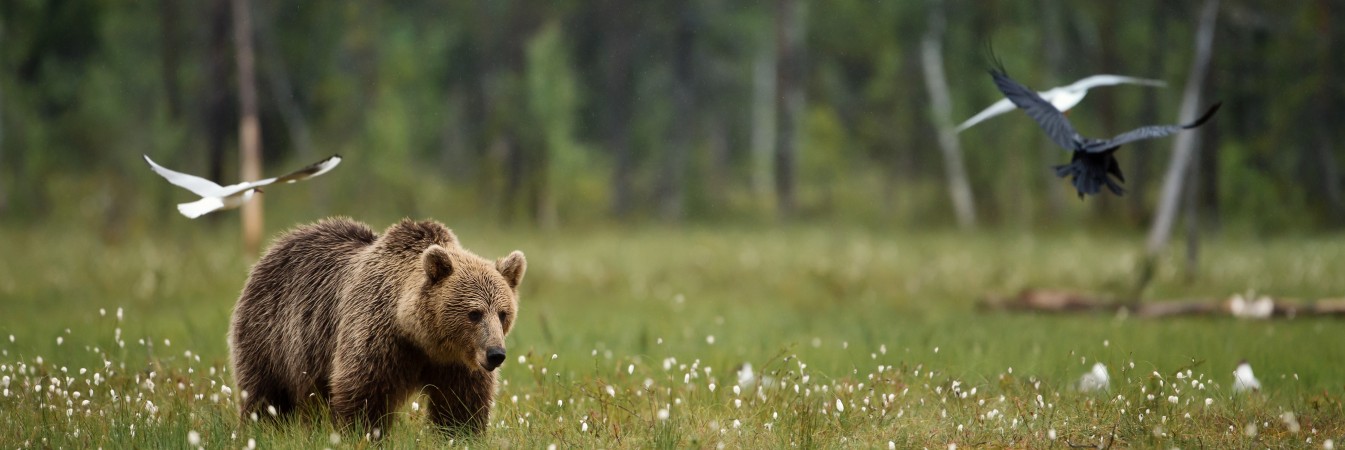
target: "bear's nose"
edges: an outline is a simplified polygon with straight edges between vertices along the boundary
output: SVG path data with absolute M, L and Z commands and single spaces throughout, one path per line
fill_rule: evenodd
M 502 364 L 506 358 L 506 350 L 502 347 L 491 347 L 486 350 L 487 369 L 492 370 Z

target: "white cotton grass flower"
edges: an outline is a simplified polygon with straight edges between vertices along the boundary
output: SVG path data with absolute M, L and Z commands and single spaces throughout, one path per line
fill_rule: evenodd
M 1281 419 L 1289 432 L 1295 434 L 1299 432 L 1301 428 L 1296 416 L 1293 412 L 1287 411 L 1281 414 Z
M 751 364 L 748 362 L 744 362 L 737 372 L 737 385 L 745 389 L 749 389 L 754 386 L 757 380 Z
M 656 418 L 661 421 L 666 421 L 669 417 L 670 414 L 668 408 L 660 408 L 656 413 Z
M 1093 366 L 1090 372 L 1084 374 L 1080 379 L 1078 383 L 1078 389 L 1083 392 L 1101 391 L 1108 389 L 1110 380 L 1107 368 L 1103 363 L 1097 361 Z
M 187 439 L 189 444 L 193 446 L 199 445 L 201 441 L 201 437 L 198 431 L 192 430 L 188 432 Z
M 1233 373 L 1234 377 L 1234 382 L 1232 387 L 1235 392 L 1258 391 L 1262 388 L 1259 381 L 1254 375 L 1251 366 L 1247 361 L 1243 360 L 1238 365 Z

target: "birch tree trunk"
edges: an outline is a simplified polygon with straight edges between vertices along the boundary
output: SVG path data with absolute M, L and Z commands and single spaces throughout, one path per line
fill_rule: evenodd
M 1146 247 L 1146 255 L 1141 264 L 1138 288 L 1131 301 L 1138 302 L 1139 296 L 1153 276 L 1157 257 L 1167 245 L 1180 203 L 1182 187 L 1186 182 L 1189 165 L 1192 161 L 1198 145 L 1199 130 L 1181 132 L 1175 137 L 1170 162 L 1161 188 L 1158 210 L 1148 236 Z M 1196 50 L 1191 71 L 1186 82 L 1178 120 L 1189 120 L 1199 114 L 1202 89 L 1211 57 L 1219 0 L 1206 0 L 1202 8 L 1195 41 Z
M 976 220 L 974 201 L 960 147 L 951 117 L 951 101 L 943 67 L 941 40 L 944 33 L 945 21 L 942 0 L 930 1 L 930 27 L 922 38 L 921 47 L 922 62 L 927 90 L 930 96 L 933 120 L 938 132 L 938 141 L 942 152 L 948 179 L 950 194 L 959 227 L 964 230 L 976 227 Z
M 251 8 L 248 0 L 232 0 L 239 95 L 239 141 L 241 160 L 240 178 L 244 181 L 253 181 L 261 178 L 261 148 L 255 75 L 255 62 L 252 38 Z M 244 249 L 251 255 L 255 256 L 259 254 L 263 227 L 263 197 L 255 194 L 253 199 L 245 204 L 242 209 L 242 228 Z
M 775 168 L 774 177 L 778 213 L 783 217 L 792 217 L 796 208 L 796 168 L 801 137 L 799 130 L 805 108 L 806 99 L 803 88 L 803 40 L 805 33 L 806 4 L 798 0 L 779 0 L 776 4 L 777 82 L 776 87 L 777 107 Z
M 763 45 L 753 64 L 753 77 L 751 151 L 751 182 L 754 194 L 765 204 L 769 199 L 773 183 L 772 162 L 772 154 L 775 147 L 776 123 L 775 48 L 771 45 Z
M 690 2 L 683 1 L 679 6 L 678 17 L 673 39 L 673 60 L 672 101 L 673 115 L 670 127 L 671 135 L 665 149 L 658 192 L 659 214 L 663 220 L 673 222 L 682 221 L 685 212 L 686 179 L 696 123 L 694 119 L 695 75 L 694 61 L 695 57 L 695 20 Z

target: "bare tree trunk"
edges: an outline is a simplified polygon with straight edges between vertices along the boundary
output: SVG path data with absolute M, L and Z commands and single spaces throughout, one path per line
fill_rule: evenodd
M 1184 273 L 1187 283 L 1194 281 L 1198 273 L 1199 251 L 1199 243 L 1200 239 L 1198 222 L 1199 210 L 1199 199 L 1198 192 L 1201 187 L 1200 179 L 1203 171 L 1199 164 L 1189 164 L 1187 168 L 1187 175 L 1184 182 L 1186 186 L 1183 191 L 1183 203 L 1186 237 Z M 1196 161 L 1200 160 L 1200 148 L 1197 144 L 1192 150 L 1195 154 L 1191 158 Z
M 1193 159 L 1199 137 L 1199 129 L 1177 134 L 1174 141 L 1171 159 L 1162 184 L 1158 210 L 1147 240 L 1146 256 L 1142 259 L 1137 289 L 1131 300 L 1138 303 L 1139 296 L 1152 278 L 1157 258 L 1169 240 L 1178 205 L 1187 167 Z M 1179 120 L 1189 120 L 1199 113 L 1202 89 L 1211 57 L 1219 0 L 1206 0 L 1202 9 L 1195 41 L 1196 49 L 1191 71 L 1185 85 Z
M 777 0 L 776 6 L 777 80 L 776 88 L 777 106 L 775 167 L 774 176 L 778 213 L 785 218 L 792 217 L 796 209 L 796 167 L 801 137 L 799 128 L 805 108 L 806 99 L 803 87 L 804 66 L 803 41 L 805 30 L 806 4 L 798 0 Z
M 229 130 L 226 124 L 230 122 L 228 115 L 230 110 L 228 103 L 230 95 L 229 63 L 231 12 L 230 0 L 211 0 L 207 57 L 208 77 L 204 116 L 208 157 L 207 178 L 216 182 L 223 181 L 223 174 L 225 145 L 228 138 Z M 212 215 L 214 220 L 221 216 Z
M 300 160 L 307 161 L 313 157 L 313 147 L 311 133 L 303 110 L 295 99 L 296 93 L 290 79 L 284 57 L 280 50 L 273 32 L 272 17 L 268 14 L 263 14 L 258 17 L 256 33 L 257 43 L 265 61 L 264 65 L 266 81 L 281 117 L 286 126 L 291 142 Z
M 944 32 L 945 22 L 942 1 L 934 0 L 929 3 L 930 11 L 929 27 L 921 42 L 922 66 L 924 70 L 926 86 L 930 96 L 933 120 L 938 132 L 938 139 L 943 155 L 948 178 L 949 190 L 959 227 L 963 229 L 971 229 L 976 227 L 976 220 L 974 201 L 956 133 L 952 120 L 950 95 L 943 69 L 942 52 L 940 41 Z
M 255 62 L 252 38 L 251 6 L 248 0 L 232 0 L 234 19 L 234 30 L 237 59 L 240 116 L 239 133 L 239 144 L 241 152 L 240 177 L 244 182 L 261 179 L 261 153 L 260 130 L 255 75 Z M 259 254 L 263 229 L 263 198 L 259 195 L 242 207 L 243 244 L 248 254 L 255 256 Z
M 776 106 L 777 108 L 775 65 L 775 48 L 771 45 L 763 45 L 753 64 L 753 89 L 751 147 L 751 182 L 753 191 L 760 200 L 769 198 L 774 183 L 772 169 L 772 154 L 775 147 L 776 129 Z
M 5 113 L 4 90 L 5 80 L 4 75 L 9 73 L 6 67 L 0 66 L 0 216 L 2 216 L 7 212 L 9 205 L 9 196 L 6 187 L 6 183 L 13 180 L 5 178 L 10 174 L 5 173 L 6 165 L 4 149 L 5 149 L 5 135 L 4 131 Z M 0 22 L 0 63 L 6 62 L 5 55 L 5 27 L 2 20 Z
M 1335 149 L 1339 145 L 1329 134 L 1338 127 L 1339 115 L 1331 105 L 1340 97 L 1331 93 L 1338 88 L 1338 80 L 1334 77 L 1340 52 L 1335 47 L 1338 40 L 1333 29 L 1334 25 L 1331 15 L 1333 2 L 1319 0 L 1315 9 L 1316 13 L 1321 15 L 1321 19 L 1315 21 L 1318 25 L 1318 34 L 1316 42 L 1318 47 L 1317 57 L 1322 73 L 1317 78 L 1319 82 L 1316 101 L 1317 117 L 1316 133 L 1315 158 L 1320 169 L 1320 174 L 1328 221 L 1334 225 L 1345 223 L 1345 199 L 1342 194 L 1342 186 L 1339 167 L 1335 155 Z
M 181 99 L 179 83 L 177 73 L 179 65 L 180 45 L 181 39 L 178 25 L 181 20 L 179 6 L 179 0 L 160 0 L 160 16 L 162 55 L 162 63 L 161 68 L 169 117 L 176 120 L 180 115 L 181 109 Z
M 630 8 L 617 4 L 611 4 L 607 10 L 610 15 L 606 26 L 610 37 L 604 42 L 606 55 L 604 91 L 607 102 L 606 142 L 614 158 L 612 178 L 612 212 L 615 216 L 623 218 L 629 214 L 633 205 L 633 184 L 634 158 L 630 131 L 634 73 L 632 69 L 632 55 L 635 47 L 634 36 L 630 29 L 634 18 Z
M 663 161 L 658 192 L 659 210 L 660 216 L 667 221 L 679 221 L 684 217 L 687 166 L 695 129 L 694 110 L 694 29 L 693 7 L 688 1 L 679 6 L 679 16 L 674 34 L 672 95 L 673 111 L 670 141 Z
M 5 184 L 13 179 L 7 179 L 5 155 L 4 151 L 5 147 L 5 135 L 4 131 L 5 113 L 4 91 L 5 81 L 4 75 L 10 73 L 7 67 L 0 65 L 0 217 L 7 212 L 9 205 L 9 197 Z M 5 35 L 6 30 L 3 21 L 0 21 L 0 64 L 7 61 L 4 49 L 6 48 Z

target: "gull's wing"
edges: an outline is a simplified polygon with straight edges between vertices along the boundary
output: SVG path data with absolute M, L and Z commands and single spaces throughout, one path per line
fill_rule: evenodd
M 1001 66 L 990 71 L 996 85 L 1009 101 L 1018 107 L 1025 110 L 1041 127 L 1054 143 L 1070 151 L 1075 150 L 1075 140 L 1077 133 L 1065 116 L 1050 103 L 1043 99 L 1038 93 L 1015 81 L 1008 77 Z
M 335 168 L 341 162 L 342 157 L 338 155 L 334 155 L 325 159 L 290 173 L 277 177 L 270 178 L 249 182 L 245 182 L 232 185 L 221 188 L 223 192 L 222 197 L 236 194 L 247 190 L 280 182 L 292 183 L 321 175 Z
M 203 197 L 216 197 L 224 191 L 224 188 L 213 182 L 200 177 L 171 170 L 163 167 L 151 160 L 147 155 L 143 155 L 145 160 L 150 166 L 152 170 L 173 184 L 191 191 L 196 194 Z
M 1215 104 L 1196 120 L 1186 124 L 1170 125 L 1158 125 L 1141 127 L 1118 135 L 1108 140 L 1093 142 L 1086 147 L 1086 151 L 1093 153 L 1106 151 L 1134 141 L 1163 137 L 1171 135 L 1186 129 L 1198 127 L 1208 121 L 1221 106 L 1221 102 Z
M 335 168 L 342 160 L 341 155 L 334 155 L 325 159 L 288 174 L 275 178 L 273 182 L 284 182 L 291 183 L 318 176 L 326 173 Z
M 1141 78 L 1108 74 L 1100 74 L 1083 78 L 1069 85 L 1061 87 L 1064 89 L 1071 90 L 1087 90 L 1094 87 L 1115 85 L 1122 84 L 1132 84 L 1156 87 L 1166 87 L 1166 82 L 1159 80 Z
M 1013 110 L 1016 106 L 1006 98 L 998 101 L 965 121 L 956 127 L 956 132 L 959 133 L 970 127 L 990 118 Z

